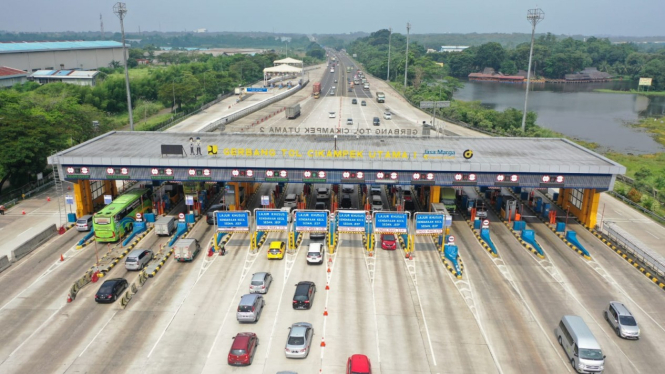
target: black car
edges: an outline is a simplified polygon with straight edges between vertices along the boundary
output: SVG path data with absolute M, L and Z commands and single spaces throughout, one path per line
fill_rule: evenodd
M 293 300 L 293 309 L 311 309 L 316 289 L 315 283 L 310 281 L 302 281 L 297 284 Z
M 95 296 L 95 301 L 99 303 L 106 303 L 115 302 L 120 295 L 128 288 L 128 283 L 126 279 L 119 278 L 105 280 L 97 292 Z
M 226 205 L 224 204 L 213 204 L 208 210 L 206 216 L 206 220 L 207 224 L 211 225 L 215 224 L 215 219 L 214 212 L 217 211 L 223 211 L 227 210 Z
M 348 194 L 344 194 L 342 195 L 341 204 L 341 208 L 344 209 L 352 209 L 352 204 L 350 196 Z
M 324 242 L 326 237 L 326 233 L 310 233 L 310 242 L 315 243 L 322 243 Z
M 352 99 L 352 104 L 357 104 L 357 99 L 353 98 L 355 99 Z

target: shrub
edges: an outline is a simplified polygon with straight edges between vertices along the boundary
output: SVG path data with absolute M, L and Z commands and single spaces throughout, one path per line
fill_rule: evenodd
M 634 202 L 634 203 L 638 203 L 640 202 L 642 197 L 642 193 L 637 190 L 638 189 L 632 188 L 631 189 L 628 193 L 627 198 Z

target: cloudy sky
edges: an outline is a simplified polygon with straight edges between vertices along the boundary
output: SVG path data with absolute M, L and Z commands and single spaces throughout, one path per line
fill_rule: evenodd
M 522 0 L 406 0 L 340 0 L 332 1 L 310 0 L 189 0 L 185 1 L 167 0 L 127 0 L 128 12 L 125 23 L 126 31 L 179 31 L 206 28 L 210 31 L 262 31 L 282 33 L 345 33 L 359 31 L 371 32 L 382 28 L 393 27 L 394 31 L 404 33 L 406 22 L 412 22 L 412 33 L 531 32 L 526 18 L 527 9 L 539 7 L 547 14 L 536 31 L 563 34 L 642 36 L 665 35 L 665 0 L 541 0 L 537 2 Z M 99 14 L 103 16 L 105 31 L 119 31 L 119 23 L 112 11 L 115 1 L 99 0 L 62 0 L 13 1 L 0 12 L 0 30 L 15 31 L 99 31 Z

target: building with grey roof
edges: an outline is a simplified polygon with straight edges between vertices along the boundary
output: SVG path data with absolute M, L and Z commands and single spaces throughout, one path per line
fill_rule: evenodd
M 60 42 L 8 42 L 0 43 L 0 66 L 8 66 L 28 72 L 35 72 L 39 70 L 72 70 L 76 69 L 85 70 L 96 69 L 100 67 L 108 67 L 113 60 L 123 64 L 122 43 L 111 41 L 64 41 Z
M 38 83 L 42 84 L 58 82 L 83 86 L 96 86 L 96 78 L 99 72 L 94 70 L 90 71 L 74 70 L 38 70 L 30 75 L 29 80 L 38 82 Z

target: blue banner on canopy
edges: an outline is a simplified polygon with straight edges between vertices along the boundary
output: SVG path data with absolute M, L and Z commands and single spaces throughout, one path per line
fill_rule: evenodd
M 441 214 L 424 214 L 418 213 L 415 217 L 416 230 L 416 234 L 439 234 L 443 232 L 445 215 Z
M 256 222 L 256 230 L 286 230 L 288 227 L 288 212 L 280 210 L 255 210 Z
M 328 212 L 324 211 L 295 211 L 295 230 L 298 232 L 325 232 L 327 229 L 328 216 Z
M 375 212 L 375 231 L 379 233 L 385 232 L 396 233 L 407 233 L 407 227 L 408 217 L 407 213 L 401 212 Z
M 216 211 L 217 229 L 219 231 L 236 232 L 234 231 L 245 232 L 249 232 L 249 222 L 248 215 L 249 215 L 247 211 Z
M 338 211 L 336 212 L 338 219 L 338 232 L 365 232 L 366 216 L 366 211 Z

